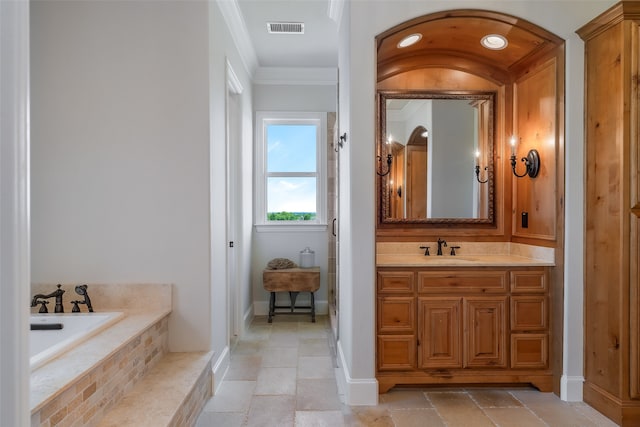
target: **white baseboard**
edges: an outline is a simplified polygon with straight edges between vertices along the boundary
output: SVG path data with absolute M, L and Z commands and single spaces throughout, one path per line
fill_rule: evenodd
M 253 306 L 253 314 L 257 316 L 259 315 L 262 316 L 268 315 L 269 311 L 269 301 L 254 301 Z M 317 301 L 316 299 L 315 304 L 316 315 L 328 315 L 329 311 L 328 308 L 328 301 Z M 305 301 L 300 299 L 296 301 L 296 305 L 309 305 L 309 300 Z M 277 305 L 284 305 L 288 304 L 288 301 L 281 304 L 278 300 Z M 283 312 L 281 309 L 279 312 Z
M 355 379 L 350 376 L 345 360 L 340 341 L 337 342 L 338 366 L 336 370 L 336 378 L 338 385 L 339 393 L 344 397 L 343 401 L 346 405 L 355 406 L 374 406 L 378 404 L 378 383 L 375 378 L 367 379 Z
M 583 401 L 583 390 L 584 376 L 568 376 L 564 375 L 561 377 L 560 388 L 560 398 L 565 401 L 572 402 L 578 402 Z
M 224 350 L 222 351 L 220 355 L 215 361 L 212 366 L 212 392 L 215 396 L 217 390 L 222 383 L 230 364 L 230 350 L 228 346 L 225 346 Z
M 250 325 L 254 317 L 254 306 L 250 305 L 246 312 L 244 313 L 242 330 L 240 332 L 240 336 L 243 336 L 246 331 L 249 330 Z

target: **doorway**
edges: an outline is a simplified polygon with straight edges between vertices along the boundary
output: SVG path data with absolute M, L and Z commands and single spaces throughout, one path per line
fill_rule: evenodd
M 241 293 L 238 269 L 239 265 L 237 245 L 238 229 L 239 200 L 237 196 L 239 187 L 238 167 L 239 157 L 239 149 L 242 139 L 242 103 L 241 94 L 243 89 L 231 65 L 227 61 L 226 122 L 226 199 L 226 238 L 227 244 L 226 269 L 228 324 L 229 347 L 233 348 L 241 331 L 241 319 L 242 313 L 240 304 L 241 298 Z

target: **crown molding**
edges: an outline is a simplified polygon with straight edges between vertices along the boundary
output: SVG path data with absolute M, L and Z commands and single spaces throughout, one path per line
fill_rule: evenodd
M 250 76 L 253 76 L 256 70 L 259 66 L 258 58 L 254 47 L 251 41 L 242 13 L 236 0 L 215 0 L 226 23 L 244 65 Z
M 254 75 L 253 80 L 254 84 L 269 85 L 336 85 L 338 76 L 337 73 L 337 68 L 331 67 L 317 67 L 313 68 L 293 67 L 258 67 Z

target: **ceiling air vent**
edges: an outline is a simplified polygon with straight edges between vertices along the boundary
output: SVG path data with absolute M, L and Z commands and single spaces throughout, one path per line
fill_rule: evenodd
M 304 23 L 296 22 L 268 22 L 267 25 L 268 32 L 271 34 L 304 34 Z

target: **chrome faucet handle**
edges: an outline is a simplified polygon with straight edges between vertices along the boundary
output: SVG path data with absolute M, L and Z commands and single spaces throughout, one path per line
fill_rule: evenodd
M 456 249 L 458 249 L 461 247 L 459 246 L 451 246 L 450 249 L 451 249 L 450 254 L 451 256 L 455 256 L 456 254 Z
M 424 255 L 426 256 L 430 256 L 429 249 L 431 247 L 427 246 L 421 246 L 418 248 L 423 249 L 425 249 Z

